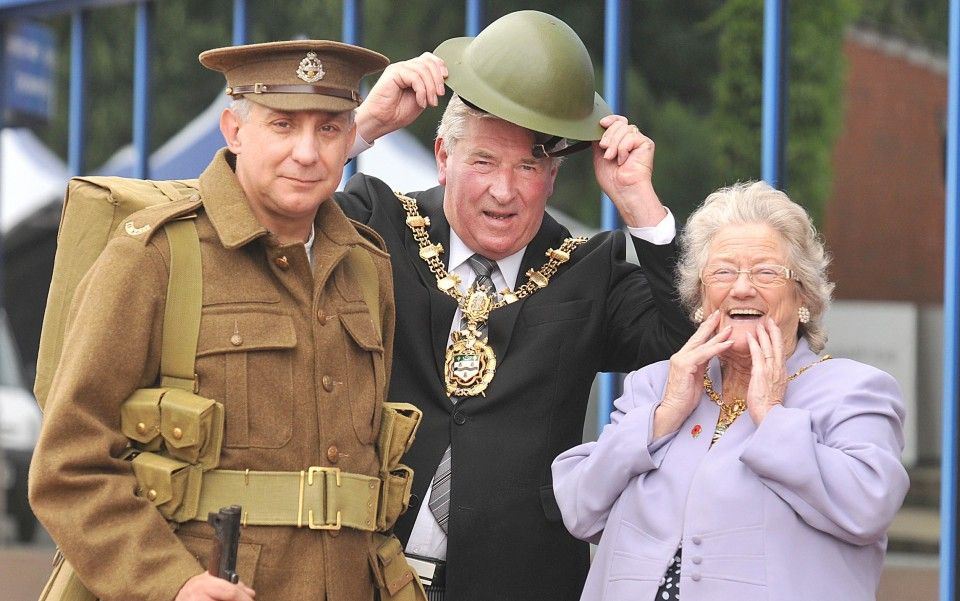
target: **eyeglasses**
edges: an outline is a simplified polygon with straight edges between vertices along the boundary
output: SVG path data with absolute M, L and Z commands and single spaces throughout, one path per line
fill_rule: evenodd
M 770 288 L 783 286 L 789 280 L 796 280 L 796 273 L 785 266 L 773 264 L 760 264 L 747 269 L 737 269 L 730 265 L 715 264 L 706 266 L 701 272 L 700 279 L 706 286 L 720 286 L 731 285 L 739 278 L 740 274 L 746 274 L 750 282 L 757 287 Z

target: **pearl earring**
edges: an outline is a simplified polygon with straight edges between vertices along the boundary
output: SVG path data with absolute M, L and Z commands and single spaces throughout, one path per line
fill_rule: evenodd
M 810 313 L 808 308 L 802 305 L 798 310 L 799 323 L 806 324 L 810 321 Z
M 704 317 L 703 313 L 703 309 L 698 307 L 695 312 L 693 316 L 693 318 L 694 322 L 699 323 L 703 322 Z

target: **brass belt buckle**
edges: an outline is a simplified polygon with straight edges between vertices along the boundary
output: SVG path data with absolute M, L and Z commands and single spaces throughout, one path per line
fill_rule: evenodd
M 318 484 L 325 487 L 326 479 L 329 474 L 333 474 L 335 478 L 336 487 L 341 487 L 340 469 L 336 467 L 322 467 L 312 466 L 308 468 L 307 477 L 307 486 L 313 486 L 314 482 L 314 474 L 323 474 L 323 477 Z M 314 523 L 314 511 L 308 509 L 308 528 L 316 530 L 341 530 L 341 513 L 338 509 L 334 523 Z M 324 488 L 323 494 L 324 504 L 324 514 L 330 501 L 326 488 Z

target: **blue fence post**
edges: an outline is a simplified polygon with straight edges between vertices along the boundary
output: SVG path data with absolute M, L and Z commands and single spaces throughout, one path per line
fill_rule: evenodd
M 344 0 L 343 7 L 342 37 L 344 42 L 350 44 L 359 45 L 362 35 L 362 0 Z M 356 173 L 357 164 L 357 160 L 347 161 L 343 171 L 343 181 L 346 181 Z
M 621 0 L 605 0 L 604 32 L 604 97 L 614 113 L 622 114 L 623 94 L 622 90 L 623 72 L 623 52 L 625 37 L 624 30 L 629 18 L 624 13 L 627 5 Z M 601 373 L 598 377 L 598 432 L 609 420 L 614 398 L 619 394 L 619 374 L 609 373 Z M 606 230 L 616 230 L 621 226 L 619 215 L 614 205 L 606 195 L 601 196 L 601 229 Z
M 135 18 L 134 77 L 133 88 L 133 142 L 137 158 L 134 167 L 134 177 L 144 179 L 149 178 L 149 157 L 150 149 L 149 130 L 151 99 L 149 87 L 150 81 L 150 61 L 152 1 L 137 2 Z
M 234 0 L 233 5 L 232 42 L 233 45 L 243 45 L 247 43 L 247 26 L 248 22 L 247 13 L 247 4 L 246 0 Z
M 85 37 L 87 18 L 87 14 L 84 10 L 78 9 L 73 12 L 71 17 L 69 101 L 68 146 L 68 167 L 71 175 L 80 175 L 84 169 L 84 140 L 85 118 L 85 102 L 86 98 L 84 86 L 86 74 L 86 42 Z
M 465 32 L 466 36 L 477 36 L 486 24 L 485 0 L 467 0 L 465 8 L 466 9 L 465 22 Z
M 786 98 L 785 93 L 786 89 L 784 68 L 786 51 L 785 27 L 786 23 L 783 0 L 765 0 L 764 21 L 764 48 L 762 114 L 762 154 L 761 177 L 773 187 L 780 189 L 785 188 L 784 159 L 784 137 L 783 133 Z
M 950 0 L 949 12 L 948 120 L 947 125 L 947 168 L 945 210 L 944 325 L 944 346 L 942 420 L 940 537 L 940 601 L 953 601 L 957 595 L 956 584 L 958 554 L 957 539 L 958 421 L 958 344 L 960 340 L 960 299 L 960 195 L 960 158 L 958 154 L 960 139 L 960 0 Z

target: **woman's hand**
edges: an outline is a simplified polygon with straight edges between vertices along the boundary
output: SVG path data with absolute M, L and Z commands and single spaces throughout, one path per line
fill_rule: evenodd
M 671 357 L 667 382 L 660 406 L 656 410 L 654 418 L 654 440 L 677 430 L 698 405 L 703 387 L 704 373 L 709 360 L 729 348 L 733 341 L 728 338 L 733 328 L 729 326 L 718 332 L 715 331 L 720 321 L 720 314 L 718 309 L 707 317 L 686 344 Z
M 748 333 L 748 342 L 752 359 L 751 375 L 746 399 L 747 409 L 754 423 L 759 426 L 771 408 L 782 404 L 786 386 L 788 381 L 786 371 L 782 334 L 774 319 L 768 317 L 758 324 L 755 336 Z

